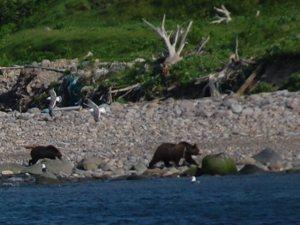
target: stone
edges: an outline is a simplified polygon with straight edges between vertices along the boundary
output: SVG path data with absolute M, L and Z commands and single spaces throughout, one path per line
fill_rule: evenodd
M 51 63 L 51 61 L 46 59 L 42 61 L 41 64 L 42 67 L 50 67 Z
M 1 174 L 5 176 L 9 175 L 13 175 L 15 173 L 13 171 L 9 170 L 4 170 L 0 172 L 2 173 Z
M 70 161 L 66 160 L 62 160 L 56 159 L 57 160 L 46 159 L 42 159 L 44 160 L 39 160 L 38 163 L 31 166 L 25 168 L 23 171 L 24 172 L 35 175 L 39 175 L 47 177 L 53 177 L 51 178 L 58 176 L 63 177 L 67 177 L 71 175 L 73 171 L 74 167 L 74 164 Z M 45 173 L 42 169 L 42 164 L 45 164 L 46 168 L 46 172 Z
M 232 98 L 225 98 L 222 103 L 222 105 L 228 107 L 226 108 L 231 109 L 232 112 L 236 114 L 240 114 L 243 110 L 243 108 L 236 99 Z
M 200 172 L 200 168 L 194 165 L 191 166 L 184 170 L 185 171 L 181 174 L 184 176 L 199 176 Z
M 153 169 L 147 169 L 142 175 L 146 177 L 162 177 L 164 175 L 165 171 L 164 169 L 155 168 Z
M 249 164 L 245 165 L 239 172 L 239 174 L 252 174 L 265 173 L 266 171 L 259 167 L 255 165 Z
M 95 157 L 91 158 L 86 158 L 82 160 L 78 163 L 77 168 L 83 170 L 92 170 L 90 171 L 97 170 L 102 165 L 104 165 L 103 159 Z
M 130 169 L 134 171 L 135 171 L 137 175 L 140 175 L 144 173 L 147 169 L 146 165 L 143 163 L 139 163 L 135 165 Z
M 280 164 L 281 166 L 283 160 L 281 156 L 273 150 L 270 148 L 265 148 L 261 152 L 251 157 L 253 158 L 257 161 L 263 164 L 264 165 L 272 168 L 273 167 L 280 167 Z
M 41 113 L 41 110 L 38 108 L 32 108 L 28 109 L 27 113 L 33 114 L 37 114 Z
M 299 98 L 294 98 L 290 100 L 289 99 L 286 103 L 286 106 L 291 109 L 296 111 L 296 112 L 300 113 L 300 102 Z
M 163 174 L 163 177 L 175 177 L 181 174 L 180 170 L 176 169 L 178 168 L 172 167 L 171 168 L 167 168 L 169 169 Z
M 240 104 L 236 103 L 235 104 L 231 104 L 231 106 L 230 106 L 233 113 L 240 114 L 242 112 L 243 108 Z
M 99 68 L 94 71 L 94 75 L 96 80 L 103 76 L 107 75 L 109 72 L 109 70 L 105 68 Z
M 23 170 L 27 167 L 22 166 L 18 164 L 12 163 L 6 163 L 8 164 L 4 164 L 0 165 L 0 172 L 2 173 L 4 171 L 9 171 L 13 173 L 14 174 L 18 174 L 23 172 Z
M 226 154 L 222 153 L 218 153 L 220 154 L 216 154 L 205 156 L 202 161 L 202 166 L 201 171 L 203 174 L 214 175 L 226 175 L 233 174 L 237 173 L 237 168 L 235 163 L 233 159 L 229 157 Z

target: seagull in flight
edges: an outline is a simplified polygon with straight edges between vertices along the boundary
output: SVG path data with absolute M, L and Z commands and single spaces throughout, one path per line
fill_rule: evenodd
M 59 96 L 57 96 L 57 95 L 53 88 L 51 90 L 50 88 L 49 94 L 50 96 L 46 99 L 50 101 L 49 105 L 49 109 L 51 110 L 55 108 L 57 102 L 59 102 L 59 104 L 62 100 L 63 99 Z
M 89 110 L 94 118 L 95 121 L 98 122 L 100 118 L 100 114 L 102 113 L 106 113 L 106 111 L 104 107 L 100 107 L 90 99 L 87 99 L 88 104 L 86 105 L 91 108 L 89 109 L 91 110 Z

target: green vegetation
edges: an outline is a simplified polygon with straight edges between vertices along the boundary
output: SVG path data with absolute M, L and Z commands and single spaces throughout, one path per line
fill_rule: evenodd
M 167 28 L 174 29 L 176 25 L 186 23 L 192 19 L 194 23 L 192 30 L 188 37 L 188 45 L 186 50 L 191 50 L 198 44 L 202 37 L 210 36 L 210 40 L 206 47 L 205 55 L 188 57 L 172 68 L 171 74 L 185 83 L 192 79 L 220 69 L 228 60 L 229 55 L 235 50 L 235 37 L 239 37 L 239 53 L 241 57 L 261 59 L 283 54 L 296 54 L 300 52 L 299 38 L 300 6 L 295 0 L 222 0 L 138 0 L 134 1 L 130 0 L 0 0 L 0 66 L 27 63 L 44 59 L 73 58 L 81 58 L 89 51 L 94 52 L 94 57 L 104 61 L 130 61 L 139 57 L 151 60 L 152 55 L 156 55 L 163 51 L 163 45 L 160 39 L 141 21 L 143 17 L 155 24 L 159 24 L 164 13 L 167 15 Z M 149 85 L 159 81 L 137 67 L 132 70 L 117 74 L 110 80 L 105 82 L 124 85 L 142 82 Z M 215 15 L 214 6 L 219 6 L 223 4 L 231 11 L 233 20 L 228 24 L 210 24 Z M 260 16 L 256 17 L 256 10 L 260 10 Z

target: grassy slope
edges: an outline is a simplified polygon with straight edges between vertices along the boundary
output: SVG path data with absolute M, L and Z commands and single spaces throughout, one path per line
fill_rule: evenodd
M 83 57 L 90 49 L 98 59 L 105 60 L 123 60 L 128 61 L 138 57 L 150 59 L 152 55 L 162 51 L 163 45 L 153 32 L 140 21 L 143 17 L 154 23 L 158 24 L 163 14 L 167 13 L 167 27 L 173 28 L 178 24 L 187 23 L 191 18 L 195 21 L 193 29 L 188 38 L 189 44 L 187 49 L 192 49 L 203 36 L 210 36 L 211 40 L 207 46 L 207 52 L 204 56 L 187 58 L 175 67 L 175 71 L 181 74 L 183 81 L 219 69 L 228 59 L 229 54 L 234 50 L 236 36 L 239 36 L 240 52 L 241 57 L 250 57 L 261 58 L 284 53 L 300 53 L 299 39 L 300 5 L 294 0 L 246 0 L 242 1 L 236 0 L 184 0 L 71 0 L 18 0 L 26 4 L 34 2 L 36 9 L 29 11 L 30 16 L 21 17 L 11 23 L 2 24 L 0 32 L 0 65 L 6 65 L 20 63 L 27 63 L 44 59 L 69 58 Z M 213 20 L 215 13 L 212 6 L 219 6 L 223 2 L 232 13 L 233 21 L 228 24 L 215 25 L 208 23 Z M 260 10 L 260 16 L 255 18 L 256 10 Z M 126 74 L 120 75 L 119 80 L 125 79 Z M 52 31 L 47 31 L 44 27 L 50 27 Z M 131 79 L 127 79 L 129 84 Z

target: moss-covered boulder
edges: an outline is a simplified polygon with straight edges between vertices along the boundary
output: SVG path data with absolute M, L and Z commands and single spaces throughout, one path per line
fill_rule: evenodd
M 237 173 L 237 169 L 236 164 L 234 160 L 223 153 L 221 153 L 217 154 L 209 155 L 203 158 L 202 163 L 202 168 L 201 170 L 202 174 L 213 175 L 226 175 L 233 174 Z
M 191 165 L 191 166 L 184 170 L 184 173 L 183 171 L 182 176 L 190 176 L 188 177 L 195 176 L 199 176 L 200 174 L 200 168 L 195 165 Z

